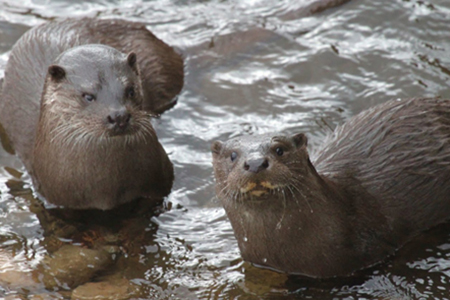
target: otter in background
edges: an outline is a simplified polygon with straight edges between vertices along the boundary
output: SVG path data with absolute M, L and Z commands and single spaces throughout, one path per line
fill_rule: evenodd
M 84 18 L 50 22 L 34 28 L 23 35 L 13 47 L 6 67 L 2 93 L 0 99 L 0 120 L 15 149 L 31 176 L 37 191 L 51 203 L 77 209 L 99 208 L 108 209 L 139 197 L 148 197 L 160 200 L 170 192 L 173 180 L 173 167 L 165 151 L 159 142 L 150 120 L 152 114 L 162 112 L 175 104 L 174 98 L 183 86 L 183 63 L 181 57 L 171 48 L 158 39 L 141 24 L 122 20 L 103 20 Z
M 450 101 L 432 98 L 386 102 L 361 113 L 337 128 L 314 158 L 309 158 L 306 136 L 302 133 L 291 136 L 279 134 L 237 137 L 224 143 L 217 141 L 212 144 L 213 165 L 216 182 L 216 192 L 224 207 L 233 227 L 243 259 L 258 265 L 288 273 L 322 278 L 349 275 L 356 271 L 378 263 L 419 233 L 449 219 L 450 211 Z

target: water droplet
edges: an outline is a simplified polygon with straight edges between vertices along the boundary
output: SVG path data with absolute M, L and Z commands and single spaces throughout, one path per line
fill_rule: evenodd
M 249 240 L 247 239 L 249 238 L 245 237 L 243 238 L 244 242 L 247 242 Z

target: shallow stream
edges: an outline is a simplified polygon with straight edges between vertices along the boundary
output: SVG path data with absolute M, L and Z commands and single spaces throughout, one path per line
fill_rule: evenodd
M 0 1 L 0 78 L 13 43 L 29 28 L 52 18 L 90 15 L 102 18 L 115 17 L 145 22 L 157 36 L 183 53 L 185 61 L 185 84 L 177 105 L 153 123 L 175 167 L 176 178 L 172 192 L 159 211 L 140 209 L 107 214 L 87 214 L 81 219 L 73 221 L 45 209 L 33 196 L 28 178 L 21 163 L 4 143 L 0 153 L 0 296 L 10 299 L 92 299 L 104 287 L 115 288 L 112 298 L 174 299 L 450 299 L 450 224 L 445 224 L 425 233 L 405 246 L 392 258 L 351 278 L 322 281 L 284 275 L 256 268 L 242 261 L 230 224 L 215 194 L 209 145 L 216 139 L 224 140 L 238 135 L 279 131 L 292 133 L 304 132 L 308 135 L 310 152 L 315 150 L 334 127 L 362 110 L 390 99 L 429 96 L 450 97 L 450 0 L 399 0 L 385 1 L 355 0 L 324 10 L 312 0 L 154 0 L 95 0 L 91 1 L 53 0 Z M 66 282 L 56 282 L 48 270 L 59 259 L 81 265 L 75 257 L 90 257 L 84 249 L 96 248 L 100 244 L 111 256 L 93 264 L 94 273 L 73 270 Z

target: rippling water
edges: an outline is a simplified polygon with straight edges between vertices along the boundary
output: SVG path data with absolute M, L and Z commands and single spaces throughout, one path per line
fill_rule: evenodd
M 155 121 L 155 128 L 175 167 L 176 181 L 162 213 L 144 213 L 121 219 L 115 226 L 67 224 L 43 210 L 32 196 L 29 180 L 20 161 L 9 153 L 5 143 L 0 155 L 0 296 L 71 298 L 72 288 L 47 289 L 42 283 L 40 265 L 45 258 L 63 244 L 76 243 L 78 232 L 101 231 L 123 250 L 112 265 L 91 280 L 97 282 L 123 277 L 140 288 L 136 297 L 171 299 L 257 299 L 450 299 L 450 225 L 445 224 L 421 235 L 384 263 L 348 279 L 322 281 L 293 277 L 255 268 L 241 260 L 231 227 L 214 193 L 211 160 L 209 146 L 212 141 L 242 134 L 278 131 L 308 133 L 311 152 L 319 146 L 326 134 L 338 124 L 359 111 L 390 99 L 423 96 L 450 97 L 450 1 L 427 1 L 401 0 L 385 1 L 355 0 L 323 11 L 311 1 L 267 0 L 221 0 L 95 1 L 43 0 L 14 1 L 0 0 L 0 74 L 1 78 L 11 45 L 30 27 L 56 17 L 84 16 L 117 17 L 145 22 L 157 36 L 183 53 L 185 61 L 186 81 L 177 106 Z

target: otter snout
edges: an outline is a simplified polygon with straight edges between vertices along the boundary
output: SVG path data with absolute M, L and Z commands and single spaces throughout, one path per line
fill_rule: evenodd
M 244 163 L 244 170 L 254 173 L 258 173 L 268 168 L 269 166 L 269 162 L 267 158 L 261 157 L 259 158 L 255 158 L 246 160 Z
M 106 119 L 108 125 L 112 130 L 121 131 L 125 130 L 128 126 L 131 118 L 131 114 L 125 109 L 121 109 L 121 110 L 114 111 L 109 114 Z

